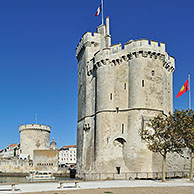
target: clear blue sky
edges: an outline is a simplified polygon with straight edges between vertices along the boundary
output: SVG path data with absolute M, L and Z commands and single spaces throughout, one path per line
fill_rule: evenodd
M 18 126 L 22 124 L 35 123 L 35 113 L 38 113 L 38 123 L 50 125 L 52 128 L 51 138 L 55 137 L 59 147 L 76 143 L 77 100 L 77 61 L 75 55 L 75 49 L 82 35 L 87 31 L 95 31 L 97 26 L 101 24 L 101 16 L 95 17 L 94 15 L 97 8 L 100 4 L 100 0 L 73 0 L 69 1 L 65 0 L 0 0 L 0 95 L 0 126 L 1 130 L 0 139 L 0 148 L 3 148 L 10 144 L 19 142 L 19 137 Z M 186 80 L 189 71 L 191 74 L 191 90 L 194 90 L 194 10 L 194 0 L 140 0 L 136 1 L 126 0 L 104 0 L 104 12 L 105 16 L 110 16 L 112 40 L 113 44 L 121 42 L 123 44 L 129 40 L 145 38 L 167 43 L 167 52 L 176 58 L 176 68 L 174 75 L 174 107 L 179 109 L 188 108 L 188 92 L 176 100 L 175 97 L 179 90 Z M 194 92 L 192 92 L 192 100 L 194 104 Z

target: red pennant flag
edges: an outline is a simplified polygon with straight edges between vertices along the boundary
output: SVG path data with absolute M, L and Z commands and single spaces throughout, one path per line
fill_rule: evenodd
M 187 79 L 187 80 L 182 87 L 176 97 L 177 98 L 182 95 L 189 90 L 189 79 Z

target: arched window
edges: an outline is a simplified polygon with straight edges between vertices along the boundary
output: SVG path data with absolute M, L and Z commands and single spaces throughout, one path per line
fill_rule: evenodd
M 124 145 L 125 142 L 126 144 L 126 140 L 122 138 L 116 138 L 114 141 L 114 145 L 116 146 L 123 147 Z

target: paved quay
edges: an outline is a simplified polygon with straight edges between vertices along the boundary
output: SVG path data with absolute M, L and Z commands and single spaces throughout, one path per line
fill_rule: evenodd
M 102 181 L 82 182 L 78 182 L 77 187 L 77 189 L 75 186 L 75 182 L 67 182 L 62 185 L 60 189 L 60 183 L 31 183 L 21 184 L 15 185 L 15 187 L 16 191 L 11 191 L 11 185 L 7 184 L 0 184 L 0 194 L 15 193 L 35 192 L 50 191 L 56 191 L 75 190 L 86 189 L 107 188 L 114 188 L 135 187 L 194 187 L 194 182 L 191 182 L 187 179 L 170 179 L 172 180 L 168 180 L 164 183 L 161 182 L 161 180 L 122 180 Z

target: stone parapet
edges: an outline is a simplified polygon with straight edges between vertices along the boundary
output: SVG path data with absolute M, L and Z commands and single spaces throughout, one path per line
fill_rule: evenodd
M 84 34 L 80 40 L 79 44 L 77 45 L 76 52 L 76 57 L 78 58 L 80 53 L 88 46 L 89 46 L 90 48 L 93 43 L 94 47 L 98 46 L 100 44 L 101 40 L 101 34 L 97 33 L 94 33 L 93 36 L 91 32 L 88 32 Z
M 146 39 L 141 39 L 137 40 L 131 40 L 126 43 L 125 42 L 124 49 L 129 50 L 131 50 L 138 49 L 138 50 L 143 48 L 145 49 L 147 48 L 149 50 L 156 51 L 154 52 L 165 54 L 166 48 L 165 43 L 160 43 L 156 41 L 150 40 L 152 41 L 150 41 Z
M 120 43 L 118 44 L 113 45 L 109 48 L 105 48 L 101 50 L 100 50 L 94 54 L 94 59 L 90 62 L 87 63 L 87 73 L 88 75 L 92 75 L 94 69 L 96 69 L 104 65 L 110 64 L 112 66 L 120 65 L 123 61 L 127 61 L 132 60 L 135 58 L 143 57 L 145 58 L 147 57 L 161 60 L 163 62 L 163 66 L 166 70 L 170 72 L 174 72 L 175 70 L 175 59 L 166 52 L 165 47 L 165 43 L 158 43 L 160 42 L 145 40 L 138 40 L 134 41 L 132 40 L 128 42 L 124 45 L 124 49 L 122 49 L 122 45 Z
M 50 133 L 51 131 L 51 127 L 47 125 L 37 124 L 27 124 L 19 126 L 19 132 L 23 131 L 24 130 L 38 130 L 45 131 Z

